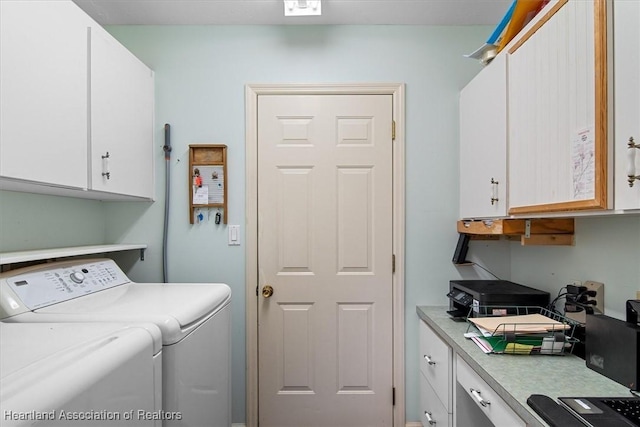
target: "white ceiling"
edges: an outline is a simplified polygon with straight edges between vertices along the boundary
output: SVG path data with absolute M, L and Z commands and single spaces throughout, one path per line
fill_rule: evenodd
M 284 17 L 284 4 L 282 0 L 73 0 L 86 12 L 101 25 L 133 24 L 148 25 L 206 25 L 210 24 L 227 25 L 346 24 L 359 25 L 385 24 L 406 25 L 496 25 L 513 0 L 322 0 L 322 17 Z

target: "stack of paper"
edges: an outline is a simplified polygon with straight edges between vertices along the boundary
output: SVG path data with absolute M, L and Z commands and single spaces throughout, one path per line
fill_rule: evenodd
M 471 318 L 467 319 L 476 326 L 482 335 L 470 333 L 464 335 L 471 339 L 486 353 L 530 354 L 534 353 L 549 354 L 561 354 L 564 350 L 566 344 L 564 334 L 556 338 L 554 332 L 563 332 L 571 327 L 569 325 L 552 319 L 541 314 L 531 314 L 527 315 Z
M 562 331 L 567 329 L 571 326 L 552 319 L 541 314 L 529 314 L 527 315 L 491 317 L 470 318 L 469 321 L 473 322 L 481 331 L 485 331 L 491 335 L 508 333 L 523 334 L 527 334 L 544 333 L 552 331 Z

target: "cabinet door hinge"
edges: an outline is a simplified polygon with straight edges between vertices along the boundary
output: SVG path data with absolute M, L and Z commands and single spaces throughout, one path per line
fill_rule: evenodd
M 395 387 L 393 387 L 392 390 L 392 406 L 395 406 L 396 402 L 396 396 Z
M 396 122 L 394 121 L 392 121 L 392 141 L 395 140 L 396 136 Z
M 392 273 L 395 273 L 396 265 L 396 258 L 394 253 L 392 256 Z

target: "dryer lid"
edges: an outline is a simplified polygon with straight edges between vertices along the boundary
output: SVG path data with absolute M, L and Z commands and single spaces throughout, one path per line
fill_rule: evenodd
M 42 321 L 61 321 L 84 322 L 108 321 L 123 322 L 153 322 L 162 330 L 162 338 L 165 345 L 172 344 L 180 340 L 193 329 L 230 303 L 231 289 L 225 284 L 186 283 L 182 284 L 175 283 L 169 284 L 130 283 L 33 311 L 33 315 L 20 315 L 16 321 L 38 318 Z

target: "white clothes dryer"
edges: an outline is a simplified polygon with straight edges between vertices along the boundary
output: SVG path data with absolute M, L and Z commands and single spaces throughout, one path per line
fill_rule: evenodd
M 230 310 L 231 290 L 226 284 L 182 283 L 133 283 L 111 259 L 95 259 L 57 262 L 7 272 L 0 275 L 0 319 L 6 322 L 120 322 L 132 323 L 149 322 L 156 324 L 161 331 L 163 344 L 162 365 L 163 401 L 160 416 L 165 427 L 227 427 L 231 425 L 231 381 Z
M 98 323 L 84 324 L 31 323 L 25 324 L 0 322 L 0 415 L 0 425 L 8 427 L 25 426 L 70 426 L 74 425 L 160 427 L 161 422 L 148 415 L 161 412 L 161 370 L 162 346 L 160 329 L 154 324 L 131 325 Z

